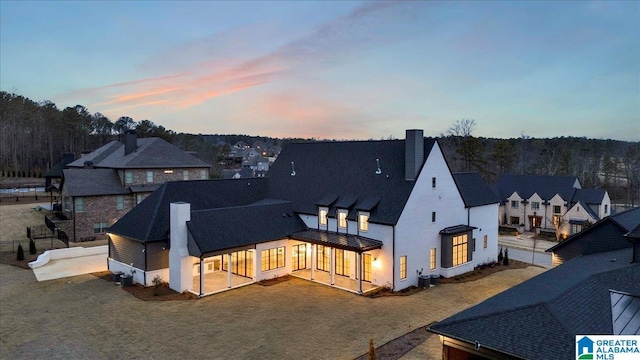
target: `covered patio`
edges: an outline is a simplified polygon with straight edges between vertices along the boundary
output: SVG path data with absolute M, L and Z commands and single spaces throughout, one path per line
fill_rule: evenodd
M 230 273 L 227 271 L 217 271 L 203 274 L 202 279 L 199 274 L 193 277 L 193 289 L 192 293 L 199 296 L 205 296 L 214 294 L 231 289 L 253 284 L 255 281 L 251 278 L 245 277 Z
M 381 241 L 350 234 L 334 233 L 312 229 L 306 230 L 294 233 L 290 238 L 294 240 L 306 242 L 311 244 L 311 266 L 291 272 L 292 275 L 298 277 L 360 294 L 371 291 L 378 287 L 365 280 L 365 275 L 363 271 L 367 266 L 363 260 L 363 253 L 383 247 Z M 336 249 L 353 252 L 357 254 L 356 265 L 356 279 L 336 274 Z M 329 271 L 325 271 L 316 269 L 317 255 L 316 247 L 323 246 L 330 249 L 330 258 Z

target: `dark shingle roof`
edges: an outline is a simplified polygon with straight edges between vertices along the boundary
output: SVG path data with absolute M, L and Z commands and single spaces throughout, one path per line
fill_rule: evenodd
M 290 202 L 276 201 L 263 201 L 255 205 L 250 205 L 207 210 L 191 211 L 191 220 L 186 224 L 199 253 L 192 253 L 193 257 L 204 254 L 285 238 L 293 232 L 306 229 L 304 222 L 294 213 Z M 237 219 L 243 219 L 240 227 Z
M 565 350 L 573 347 L 576 334 L 613 334 L 609 288 L 630 293 L 640 293 L 640 264 L 631 264 L 632 249 L 620 250 L 600 253 L 578 257 L 503 292 L 475 306 L 461 312 L 430 327 L 430 331 L 472 343 L 478 341 L 482 346 L 524 358 L 575 359 L 574 354 Z
M 45 178 L 61 178 L 63 174 L 63 170 L 67 167 L 68 164 L 74 161 L 74 154 L 65 154 L 65 155 L 62 160 L 53 167 L 47 171 L 44 175 Z
M 116 170 L 110 169 L 63 169 L 64 176 L 64 180 L 62 184 L 62 189 L 67 191 L 70 196 L 93 196 L 110 195 L 127 194 L 131 191 L 126 187 L 122 186 Z
M 600 204 L 603 202 L 605 194 L 606 194 L 606 190 L 602 189 L 576 189 L 574 196 L 571 201 L 574 202 L 582 202 L 586 204 Z
M 210 165 L 160 138 L 138 138 L 137 143 L 138 149 L 124 156 L 125 147 L 123 143 L 117 141 L 113 141 L 69 164 L 68 167 L 83 167 L 86 161 L 92 161 L 95 168 L 112 168 L 116 169 L 139 168 L 180 168 L 209 167 Z
M 472 172 L 467 173 L 460 173 L 452 174 L 457 187 L 467 208 L 472 207 L 498 203 L 499 200 L 491 189 L 484 181 L 478 173 Z
M 380 199 L 371 211 L 369 221 L 375 223 L 396 224 L 416 181 L 405 181 L 405 140 L 392 140 L 390 141 L 364 141 L 297 143 L 288 144 L 283 150 L 269 172 L 270 183 L 267 197 L 292 201 L 295 212 L 306 214 L 317 214 L 317 203 L 336 195 L 335 203 L 351 207 L 373 196 Z M 435 142 L 431 139 L 424 139 L 424 158 L 427 158 Z M 382 174 L 376 174 L 377 166 L 376 159 L 379 159 Z M 350 219 L 355 218 L 355 206 L 349 214 Z M 296 176 L 291 176 L 293 161 Z M 330 207 L 329 214 L 335 213 L 335 207 Z
M 190 202 L 192 211 L 247 205 L 262 199 L 265 192 L 266 179 L 231 180 L 203 180 L 168 182 L 163 185 L 130 211 L 110 228 L 109 232 L 144 242 L 166 239 L 169 226 L 169 219 L 170 203 L 175 202 Z M 245 222 L 239 222 L 240 226 L 249 223 L 250 219 Z
M 536 192 L 543 200 L 549 200 L 558 194 L 566 201 L 571 201 L 576 189 L 574 186 L 580 186 L 577 177 L 571 176 L 557 176 L 535 175 L 501 175 L 498 180 L 495 189 L 500 201 L 504 201 L 516 191 L 521 198 L 528 199 Z
M 636 207 L 610 216 L 610 218 L 629 232 L 635 229 L 640 223 L 640 207 Z

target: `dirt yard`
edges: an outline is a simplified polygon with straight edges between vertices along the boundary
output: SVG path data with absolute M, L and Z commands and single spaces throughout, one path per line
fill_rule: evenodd
M 0 241 L 19 240 L 28 240 L 26 233 L 26 226 L 37 226 L 44 225 L 44 218 L 45 214 L 50 214 L 50 212 L 46 210 L 34 210 L 37 206 L 38 203 L 31 203 L 27 204 L 22 204 L 6 206 L 0 206 Z

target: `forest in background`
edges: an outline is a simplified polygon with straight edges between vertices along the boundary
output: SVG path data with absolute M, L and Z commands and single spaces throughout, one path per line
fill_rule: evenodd
M 210 135 L 179 133 L 147 120 L 136 121 L 129 117 L 123 116 L 113 121 L 98 112 L 92 114 L 85 106 L 78 105 L 60 110 L 54 103 L 46 100 L 38 102 L 17 94 L 2 91 L 0 103 L 0 176 L 5 177 L 40 177 L 51 167 L 58 163 L 65 153 L 74 153 L 78 158 L 82 152 L 91 151 L 119 137 L 126 130 L 135 129 L 140 137 L 159 137 L 185 150 L 197 153 L 199 158 L 213 165 L 213 176 L 220 176 L 222 168 L 219 164 L 234 144 L 241 140 L 251 146 L 258 141 L 264 146 L 283 147 L 289 142 L 310 141 L 315 139 L 279 139 L 266 137 L 242 135 Z M 535 138 L 522 134 L 519 138 L 503 139 L 474 137 L 477 124 L 474 120 L 464 119 L 455 122 L 446 133 L 437 137 L 450 167 L 453 172 L 478 171 L 491 184 L 502 174 L 570 175 L 579 177 L 583 188 L 606 188 L 613 201 L 637 204 L 640 196 L 640 143 L 606 139 L 589 139 L 582 137 Z

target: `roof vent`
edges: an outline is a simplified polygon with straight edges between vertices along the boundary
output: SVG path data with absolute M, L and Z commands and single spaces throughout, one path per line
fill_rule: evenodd
M 375 173 L 375 174 L 380 175 L 382 172 L 380 166 L 379 159 L 377 158 L 376 157 L 377 169 Z
M 296 175 L 295 168 L 295 162 L 292 161 L 291 164 L 292 169 L 291 176 L 295 176 Z

